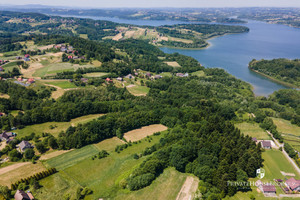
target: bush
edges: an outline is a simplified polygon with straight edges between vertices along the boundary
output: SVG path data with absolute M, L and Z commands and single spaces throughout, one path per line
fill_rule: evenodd
M 138 190 L 145 187 L 150 185 L 155 178 L 155 175 L 150 173 L 146 173 L 148 174 L 145 174 L 131 178 L 128 181 L 128 186 L 130 190 Z

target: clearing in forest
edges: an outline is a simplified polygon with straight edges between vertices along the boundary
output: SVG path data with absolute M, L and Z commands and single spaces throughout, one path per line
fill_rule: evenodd
M 269 140 L 270 138 L 270 137 L 262 128 L 261 129 L 257 123 L 252 123 L 242 122 L 244 123 L 239 123 L 235 124 L 236 127 L 240 129 L 243 134 L 248 135 L 254 138 L 254 137 L 258 140 Z
M 164 131 L 168 129 L 166 126 L 159 124 L 152 124 L 154 125 L 147 126 L 141 127 L 143 128 L 133 130 L 128 132 L 124 134 L 124 138 L 128 141 L 130 141 L 132 142 L 140 140 L 146 137 L 155 134 L 153 133 Z

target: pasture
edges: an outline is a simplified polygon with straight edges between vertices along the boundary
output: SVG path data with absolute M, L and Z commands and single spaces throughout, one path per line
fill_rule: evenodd
M 106 75 L 109 73 L 98 72 L 94 72 L 96 73 L 88 73 L 83 75 L 83 76 L 88 78 L 101 77 Z
M 50 86 L 52 85 L 60 88 L 63 89 L 77 88 L 77 87 L 74 83 L 70 82 L 67 80 L 41 80 L 41 82 Z
M 69 122 L 49 122 L 40 124 L 30 125 L 22 129 L 18 129 L 13 132 L 16 132 L 17 133 L 17 137 L 22 137 L 30 135 L 32 133 L 37 133 L 35 134 L 40 135 L 44 132 L 45 132 L 49 133 L 56 137 L 58 136 L 59 132 L 67 130 L 70 126 L 74 126 L 79 124 L 79 123 L 83 124 L 98 118 L 102 116 L 104 114 L 91 114 L 93 115 L 88 115 L 80 117 L 73 119 Z
M 281 134 L 284 139 L 284 141 L 290 144 L 295 150 L 300 151 L 300 127 L 296 126 L 298 125 L 291 124 L 291 122 L 290 121 L 279 118 L 272 118 L 272 119 L 274 123 L 277 127 L 277 129 Z
M 175 200 L 181 188 L 185 181 L 188 176 L 187 174 L 181 173 L 176 170 L 173 168 L 168 168 L 164 170 L 164 171 L 157 179 L 153 181 L 153 183 L 149 186 L 140 190 L 136 191 L 120 193 L 115 199 L 118 200 L 144 199 L 158 200 L 165 199 L 171 199 Z
M 270 139 L 270 137 L 267 133 L 267 132 L 262 129 L 262 127 L 261 129 L 257 123 L 253 123 L 243 122 L 244 123 L 239 123 L 235 124 L 235 127 L 239 128 L 243 134 L 248 135 L 252 137 L 256 137 L 259 140 L 266 140 Z
M 130 85 L 126 87 L 129 92 L 135 96 L 146 96 L 148 93 L 150 89 L 149 88 L 145 86 L 134 85 Z
M 144 139 L 140 142 L 133 144 L 119 153 L 115 152 L 114 150 L 116 146 L 123 143 L 122 141 L 116 138 L 107 139 L 97 144 L 87 146 L 83 148 L 70 151 L 59 156 L 50 159 L 44 162 L 46 166 L 56 167 L 59 171 L 58 173 L 40 181 L 41 185 L 45 186 L 40 189 L 36 195 L 39 199 L 52 199 L 50 198 L 55 192 L 58 198 L 63 200 L 63 196 L 67 194 L 75 194 L 76 188 L 80 186 L 84 186 L 94 190 L 93 194 L 86 197 L 85 199 L 96 199 L 109 197 L 113 198 L 123 194 L 127 195 L 129 191 L 120 188 L 120 182 L 128 176 L 134 168 L 138 166 L 147 157 L 143 157 L 137 160 L 133 158 L 133 154 L 142 152 L 146 148 L 158 143 L 162 135 L 152 136 L 152 139 L 149 143 L 149 139 Z M 104 149 L 108 150 L 110 155 L 108 157 L 101 159 L 96 158 L 92 161 L 91 157 Z M 176 177 L 175 177 L 169 182 L 175 184 Z M 177 187 L 179 191 L 182 184 L 180 181 Z M 56 186 L 62 185 L 61 189 Z M 175 196 L 177 194 L 169 194 Z
M 46 169 L 43 164 L 42 164 L 39 162 L 35 164 L 33 164 L 30 162 L 24 162 L 22 163 L 18 163 L 10 165 L 6 167 L 0 169 L 0 185 L 5 185 L 9 187 L 10 187 L 11 184 L 16 182 L 22 178 L 30 177 L 31 176 Z

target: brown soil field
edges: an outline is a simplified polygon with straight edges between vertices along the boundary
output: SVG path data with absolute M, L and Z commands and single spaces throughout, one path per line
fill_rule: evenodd
M 159 132 L 169 129 L 165 126 L 160 124 L 152 124 L 154 125 L 145 126 L 139 129 L 136 129 L 128 132 L 124 134 L 124 138 L 128 141 L 130 141 L 132 142 L 140 140 L 148 136 L 152 135 L 157 132 Z

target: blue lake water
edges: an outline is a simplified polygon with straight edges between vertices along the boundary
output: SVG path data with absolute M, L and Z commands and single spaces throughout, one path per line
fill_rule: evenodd
M 253 85 L 255 94 L 267 96 L 275 91 L 286 87 L 270 80 L 253 72 L 248 69 L 248 63 L 253 59 L 263 59 L 286 58 L 293 59 L 300 58 L 300 29 L 290 27 L 284 25 L 268 24 L 263 22 L 253 21 L 249 21 L 249 23 L 244 25 L 250 28 L 250 32 L 248 33 L 226 35 L 209 40 L 210 45 L 207 49 L 195 50 L 176 49 L 168 48 L 161 48 L 164 52 L 169 53 L 179 52 L 178 53 L 193 57 L 199 61 L 203 65 L 210 68 L 215 67 L 223 68 L 224 69 L 231 74 Z M 186 23 L 188 22 L 172 21 L 140 20 L 128 20 L 116 18 L 98 17 L 87 17 L 93 19 L 114 21 L 114 22 L 138 25 L 149 25 L 154 26 L 178 24 L 179 23 Z

